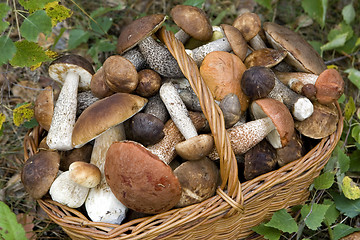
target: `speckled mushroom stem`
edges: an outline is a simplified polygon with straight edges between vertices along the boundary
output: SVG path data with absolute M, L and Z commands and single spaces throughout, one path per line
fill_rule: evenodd
M 196 130 L 189 116 L 189 114 L 184 103 L 183 102 L 174 86 L 171 82 L 165 82 L 161 87 L 159 92 L 160 96 L 166 107 L 171 117 L 175 124 L 186 139 L 194 137 L 198 135 Z
M 70 71 L 68 72 L 60 93 L 55 105 L 53 117 L 47 137 L 47 144 L 50 149 L 64 150 L 64 151 L 72 149 L 72 133 L 75 122 L 76 114 L 77 98 L 77 94 L 79 82 L 79 75 L 75 73 Z
M 146 60 L 145 58 L 139 50 L 135 48 L 133 48 L 124 53 L 122 56 L 131 62 L 135 67 L 138 72 L 146 67 Z
M 167 77 L 183 77 L 183 74 L 176 60 L 166 48 L 161 45 L 154 39 L 150 36 L 141 41 L 138 45 L 141 52 L 145 58 L 147 63 L 149 67 L 157 72 L 161 75 Z
M 271 131 L 275 129 L 274 125 L 269 117 L 259 119 L 229 128 L 227 131 L 228 136 L 230 140 L 231 146 L 233 150 L 236 155 L 242 154 L 246 152 L 265 138 Z M 215 147 L 212 152 L 208 156 L 211 160 L 215 160 L 220 159 L 217 152 Z

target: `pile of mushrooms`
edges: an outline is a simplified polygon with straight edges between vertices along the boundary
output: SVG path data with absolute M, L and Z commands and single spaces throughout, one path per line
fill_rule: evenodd
M 208 124 L 202 112 L 197 98 L 175 60 L 166 47 L 155 35 L 166 19 L 174 21 L 180 29 L 175 36 L 187 47 L 192 40 L 198 44 L 186 50 L 199 66 L 200 73 L 224 115 L 228 135 L 239 165 L 240 181 L 246 181 L 273 170 L 299 158 L 307 151 L 305 141 L 327 137 L 336 130 L 339 114 L 334 104 L 344 91 L 344 83 L 339 73 L 333 69 L 327 69 L 319 55 L 300 35 L 285 27 L 271 22 L 262 23 L 256 13 L 244 13 L 237 18 L 232 25 L 223 24 L 215 31 L 203 10 L 195 7 L 179 5 L 171 10 L 170 18 L 160 14 L 142 17 L 123 27 L 117 46 L 117 53 L 105 60 L 102 67 L 95 72 L 91 64 L 84 57 L 68 54 L 54 61 L 49 68 L 49 74 L 53 79 L 62 83 L 62 88 L 58 96 L 49 85 L 37 97 L 35 105 L 35 116 L 40 126 L 48 132 L 47 136 L 41 141 L 38 152 L 28 159 L 23 168 L 22 181 L 28 193 L 35 199 L 48 198 L 73 208 L 85 207 L 87 214 L 92 221 L 120 224 L 129 212 L 137 212 L 145 215 L 161 213 L 170 209 L 198 203 L 214 195 L 220 183 L 218 156 Z

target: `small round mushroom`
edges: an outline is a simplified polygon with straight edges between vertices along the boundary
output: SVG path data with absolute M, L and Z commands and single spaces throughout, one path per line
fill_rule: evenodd
M 100 98 L 105 98 L 115 93 L 110 89 L 106 83 L 104 68 L 102 67 L 100 67 L 97 72 L 93 75 L 91 80 L 90 87 L 91 91 L 95 97 Z
M 261 30 L 261 21 L 258 15 L 254 13 L 248 12 L 247 12 L 240 15 L 234 20 L 233 25 L 236 28 L 240 31 L 246 41 L 251 45 L 253 49 L 257 50 L 259 49 L 266 48 L 266 46 L 264 42 L 260 36 L 259 33 Z
M 63 151 L 59 152 L 60 154 L 60 170 L 63 171 L 67 171 L 69 170 L 69 166 L 74 162 L 79 161 L 86 162 L 90 162 L 91 154 L 93 149 L 93 145 L 89 143 L 87 144 L 86 144 L 80 148 L 75 148 L 71 150 L 67 151 Z
M 191 119 L 185 105 L 178 94 L 176 89 L 171 82 L 167 82 L 162 85 L 160 89 L 160 96 L 166 107 L 172 119 L 179 130 L 182 133 L 186 140 L 185 142 L 176 145 L 176 150 L 179 155 L 183 158 L 187 160 L 198 160 L 204 157 L 209 154 L 213 147 L 214 142 L 211 136 L 207 135 L 198 135 L 195 127 L 191 120 Z M 188 152 L 191 148 L 192 152 Z
M 243 61 L 244 61 L 248 51 L 248 46 L 246 41 L 239 30 L 236 28 L 230 25 L 226 24 L 222 24 L 220 25 L 223 30 L 226 37 L 235 55 L 236 55 Z
M 50 127 L 54 110 L 54 97 L 53 90 L 51 86 L 49 86 L 40 91 L 35 101 L 34 110 L 34 116 L 37 121 L 41 127 L 48 131 Z
M 243 92 L 241 86 L 242 76 L 246 69 L 245 65 L 243 63 L 240 58 L 233 54 L 226 52 L 219 51 L 215 51 L 208 54 L 204 59 L 200 67 L 200 73 L 213 95 L 214 99 L 220 101 L 229 93 L 233 93 L 237 95 L 239 99 L 241 106 L 241 111 L 245 112 L 248 107 L 249 103 L 249 99 Z
M 271 44 L 273 48 L 278 49 L 286 50 L 288 53 L 285 61 L 296 68 L 298 71 L 319 74 L 325 70 L 326 66 L 324 62 L 320 56 L 316 51 L 299 33 L 295 32 L 284 26 L 271 22 L 265 22 L 263 25 L 264 32 L 265 30 L 266 37 Z
M 150 69 L 144 69 L 139 72 L 138 73 L 139 82 L 136 88 L 135 92 L 139 95 L 143 97 L 150 97 L 154 95 L 159 91 L 161 84 L 162 79 L 158 73 Z
M 123 142 L 114 142 L 109 148 L 106 155 L 105 170 L 105 174 L 106 180 L 115 196 L 125 205 L 129 208 L 139 212 L 155 214 L 167 211 L 176 205 L 180 198 L 181 194 L 181 187 L 177 178 L 173 173 L 170 167 L 149 151 L 138 143 L 129 141 Z
M 52 184 L 56 177 L 59 170 L 60 157 L 57 152 L 49 151 L 40 151 L 29 158 L 25 163 L 22 169 L 21 174 L 21 180 L 27 193 L 34 199 L 39 199 L 43 197 L 49 190 Z
M 81 161 L 74 161 L 69 167 L 69 176 L 71 180 L 80 185 L 87 188 L 91 188 L 95 187 L 100 183 L 101 177 L 101 173 L 99 169 L 96 165 L 89 163 Z
M 191 37 L 198 40 L 203 41 L 209 41 L 212 36 L 212 27 L 208 18 L 203 10 L 199 8 L 194 6 L 184 5 L 177 5 L 172 8 L 170 14 L 176 25 L 180 27 L 180 30 L 174 36 L 183 43 L 184 43 Z
M 241 112 L 241 105 L 237 95 L 233 94 L 234 93 L 229 93 L 222 99 L 219 105 L 219 106 L 223 113 L 226 128 L 230 128 L 231 127 L 240 120 L 242 115 Z
M 53 61 L 49 68 L 49 73 L 50 77 L 59 82 L 63 82 L 62 88 L 56 103 L 52 120 L 47 137 L 47 144 L 51 149 L 64 150 L 68 150 L 72 149 L 71 137 L 76 117 L 77 98 L 78 88 L 85 88 L 89 89 L 91 78 L 94 73 L 92 65 L 83 57 L 76 55 L 65 55 Z

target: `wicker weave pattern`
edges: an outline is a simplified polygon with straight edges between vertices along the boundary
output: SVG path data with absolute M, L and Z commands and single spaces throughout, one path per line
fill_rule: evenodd
M 52 220 L 63 228 L 66 233 L 74 239 L 162 239 L 166 238 L 177 239 L 237 239 L 245 237 L 252 233 L 251 228 L 270 218 L 273 212 L 280 209 L 304 203 L 309 196 L 308 187 L 318 175 L 328 160 L 340 137 L 343 126 L 343 118 L 340 118 L 337 131 L 329 137 L 322 139 L 320 143 L 300 159 L 289 164 L 277 170 L 260 176 L 250 181 L 240 184 L 237 175 L 237 164 L 226 134 L 222 113 L 212 99 L 211 93 L 205 85 L 193 60 L 185 53 L 183 45 L 175 39 L 172 33 L 162 29 L 160 33 L 160 38 L 166 45 L 178 62 L 180 67 L 187 78 L 199 99 L 204 113 L 210 124 L 218 152 L 221 158 L 221 172 L 222 184 L 217 191 L 217 195 L 201 203 L 178 209 L 174 209 L 164 213 L 131 221 L 120 225 L 94 222 L 90 221 L 78 211 L 67 207 L 48 199 L 38 200 L 39 205 L 44 209 Z M 37 147 L 44 131 L 37 126 L 25 136 L 24 145 L 25 159 L 37 152 Z

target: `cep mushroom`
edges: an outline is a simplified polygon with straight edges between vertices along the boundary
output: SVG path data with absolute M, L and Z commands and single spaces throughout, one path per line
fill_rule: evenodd
M 187 110 L 185 105 L 178 94 L 176 88 L 169 82 L 162 84 L 160 91 L 160 96 L 166 107 L 173 121 L 179 130 L 183 135 L 185 137 L 186 141 L 177 144 L 176 149 L 177 153 L 183 158 L 187 160 L 197 160 L 201 159 L 209 154 L 212 149 L 214 145 L 213 138 L 209 135 L 198 135 L 195 127 L 190 118 Z
M 148 100 L 139 96 L 126 93 L 117 93 L 102 99 L 89 106 L 79 117 L 75 125 L 73 135 L 73 141 L 74 147 L 79 147 L 95 138 L 95 141 L 90 162 L 98 167 L 102 173 L 102 177 L 99 185 L 90 189 L 89 194 L 85 202 L 85 207 L 89 217 L 94 221 L 98 221 L 119 224 L 125 217 L 126 208 L 114 195 L 110 190 L 110 188 L 106 182 L 104 173 L 105 155 L 107 150 L 112 143 L 116 141 L 125 140 L 125 135 L 122 122 L 128 119 L 141 110 Z
M 59 82 L 63 82 L 62 88 L 56 103 L 52 120 L 47 137 L 47 144 L 51 149 L 64 150 L 68 150 L 72 149 L 72 144 L 71 139 L 76 117 L 77 98 L 78 88 L 83 89 L 89 89 L 91 78 L 94 73 L 92 65 L 83 57 L 76 55 L 65 55 L 52 62 L 49 68 L 49 73 L 50 77 Z

